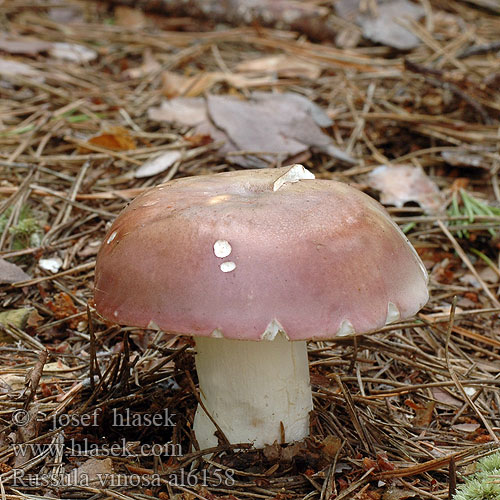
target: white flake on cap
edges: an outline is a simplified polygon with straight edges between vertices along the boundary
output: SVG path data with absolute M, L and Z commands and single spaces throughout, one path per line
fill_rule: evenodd
M 217 195 L 209 199 L 207 202 L 208 205 L 212 205 L 217 204 L 228 200 L 232 197 L 231 196 L 227 194 L 222 194 L 224 195 Z
M 115 230 L 109 237 L 107 241 L 107 244 L 109 244 L 114 240 L 117 235 L 117 231 Z
M 228 241 L 224 240 L 217 240 L 214 244 L 213 248 L 214 250 L 214 254 L 219 258 L 224 258 L 230 255 L 232 250 L 232 248 Z
M 386 320 L 386 324 L 389 324 L 399 320 L 401 316 L 400 312 L 395 304 L 389 301 L 388 306 Z
M 355 333 L 355 330 L 353 326 L 349 320 L 343 320 L 336 334 L 338 336 L 344 336 L 351 335 Z
M 299 164 L 295 164 L 284 174 L 275 181 L 273 185 L 273 192 L 278 190 L 285 185 L 290 183 L 294 183 L 304 179 L 315 179 L 314 174 L 306 169 L 303 165 Z
M 223 338 L 224 336 L 221 330 L 220 329 L 216 329 L 211 332 L 210 337 L 215 338 Z
M 288 340 L 290 340 L 286 333 L 282 325 L 274 318 L 267 326 L 265 331 L 262 333 L 261 338 L 262 340 L 271 341 L 275 340 L 278 334 L 282 334 L 282 336 Z
M 230 261 L 226 262 L 223 262 L 220 266 L 221 271 L 226 273 L 229 272 L 233 271 L 236 267 L 236 265 L 234 262 Z

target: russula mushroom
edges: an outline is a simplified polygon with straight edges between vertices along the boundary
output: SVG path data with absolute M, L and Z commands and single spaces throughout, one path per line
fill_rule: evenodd
M 277 442 L 299 440 L 308 435 L 312 403 L 306 345 L 308 339 L 320 340 L 378 329 L 388 323 L 414 315 L 428 300 L 427 273 L 417 253 L 380 204 L 369 196 L 345 184 L 328 180 L 318 180 L 300 164 L 282 168 L 240 171 L 178 179 L 152 188 L 136 198 L 117 218 L 107 233 L 97 258 L 95 292 L 96 309 L 104 317 L 122 324 L 143 327 L 153 324 L 166 331 L 194 336 L 201 402 L 231 443 L 252 443 L 257 447 Z M 218 444 L 214 424 L 200 405 L 195 416 L 194 430 L 201 449 Z

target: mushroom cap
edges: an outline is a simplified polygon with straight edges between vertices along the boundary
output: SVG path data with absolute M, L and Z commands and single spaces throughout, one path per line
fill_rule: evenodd
M 346 184 L 329 180 L 317 180 L 299 164 L 292 167 L 240 171 L 177 179 L 149 189 L 127 206 L 111 226 L 98 253 L 95 277 L 95 302 L 98 312 L 105 318 L 123 324 L 141 327 L 155 325 L 166 331 L 182 334 L 252 340 L 273 339 L 279 331 L 292 340 L 320 339 L 375 330 L 390 322 L 414 315 L 428 300 L 427 273 L 415 250 L 381 205 L 369 196 Z

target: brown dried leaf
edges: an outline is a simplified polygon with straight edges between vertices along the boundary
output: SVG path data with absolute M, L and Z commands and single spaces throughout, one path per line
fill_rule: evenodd
M 400 50 L 409 50 L 419 45 L 420 41 L 412 32 L 403 25 L 404 21 L 408 19 L 417 21 L 424 15 L 424 11 L 421 6 L 406 0 L 389 0 L 381 1 L 376 4 L 376 9 L 367 9 L 361 10 L 362 5 L 360 0 L 340 0 L 335 3 L 336 12 L 340 17 L 355 22 L 362 28 L 364 37 L 381 44 L 390 46 Z
M 373 188 L 381 191 L 381 202 L 384 204 L 394 205 L 401 208 L 406 202 L 417 202 L 427 213 L 437 213 L 443 210 L 444 202 L 443 196 L 437 186 L 425 173 L 422 169 L 409 165 L 383 165 L 373 170 L 367 177 L 368 185 Z
M 91 458 L 77 468 L 72 470 L 68 475 L 67 473 L 64 480 L 64 484 L 77 486 L 83 484 L 90 486 L 105 486 L 101 483 L 107 478 L 111 478 L 114 472 L 113 462 L 111 458 L 99 459 L 95 458 Z
M 5 260 L 0 258 L 0 284 L 10 284 L 18 282 L 25 281 L 31 279 L 31 277 L 23 271 L 20 267 Z
M 322 445 L 321 452 L 326 458 L 330 459 L 334 459 L 342 445 L 342 441 L 336 436 L 329 435 L 325 438 L 321 444 Z
M 64 319 L 78 312 L 78 310 L 74 304 L 72 298 L 68 294 L 63 292 L 55 294 L 52 301 L 48 300 L 47 305 L 52 312 L 53 312 L 56 319 Z M 70 328 L 76 328 L 79 321 L 79 318 L 75 318 L 69 322 Z
M 348 163 L 354 163 L 354 159 L 336 147 L 331 138 L 319 128 L 331 125 L 331 120 L 321 108 L 299 94 L 254 92 L 248 101 L 228 96 L 209 95 L 206 99 L 198 98 L 178 98 L 163 102 L 160 108 L 149 109 L 149 117 L 155 120 L 173 122 L 183 125 L 196 127 L 195 132 L 202 135 L 208 134 L 216 141 L 226 141 L 220 152 L 224 154 L 240 150 L 258 153 L 263 152 L 258 156 L 239 156 L 231 155 L 231 162 L 247 167 L 264 167 L 275 162 L 280 157 L 284 159 L 306 152 L 312 148 Z
M 436 388 L 431 388 L 432 395 L 438 402 L 452 406 L 459 407 L 463 404 L 459 399 L 454 397 L 444 390 L 438 387 L 434 387 Z
M 97 136 L 89 139 L 88 143 L 100 146 L 109 149 L 117 151 L 132 150 L 136 148 L 136 142 L 130 134 L 128 130 L 121 127 L 111 127 L 106 131 Z
M 463 423 L 459 424 L 456 424 L 451 426 L 452 429 L 458 431 L 467 433 L 471 433 L 476 431 L 481 427 L 479 423 Z
M 402 489 L 395 486 L 390 486 L 384 493 L 381 500 L 405 500 L 413 498 L 418 498 L 417 494 L 410 490 L 406 489 Z
M 405 400 L 405 404 L 414 410 L 416 415 L 414 421 L 413 421 L 416 426 L 427 426 L 431 423 L 434 410 L 436 403 L 433 401 L 429 401 L 424 405 L 418 404 L 414 402 L 410 399 Z

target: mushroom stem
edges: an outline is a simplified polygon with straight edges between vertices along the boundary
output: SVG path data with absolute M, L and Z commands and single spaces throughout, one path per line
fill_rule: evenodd
M 309 434 L 309 413 L 312 409 L 312 402 L 306 341 L 290 341 L 279 334 L 271 341 L 251 342 L 233 339 L 196 337 L 196 366 L 198 374 L 201 400 L 212 417 L 217 423 L 230 443 L 252 443 L 257 449 L 269 444 L 301 440 Z M 194 431 L 201 449 L 217 446 L 218 440 L 214 433 L 217 429 L 199 405 L 194 420 Z

